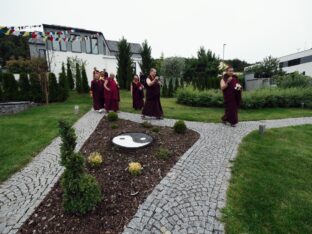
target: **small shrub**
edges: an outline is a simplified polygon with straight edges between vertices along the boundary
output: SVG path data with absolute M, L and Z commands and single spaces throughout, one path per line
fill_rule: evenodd
M 102 164 L 103 160 L 103 158 L 101 154 L 97 152 L 95 152 L 91 153 L 88 157 L 88 163 L 89 163 L 91 167 L 96 167 Z
M 113 129 L 117 129 L 118 127 L 118 125 L 116 124 L 112 124 L 110 127 Z
M 152 132 L 159 133 L 160 129 L 159 127 L 153 127 L 152 130 Z
M 144 123 L 143 121 L 141 125 L 145 128 L 152 128 L 153 126 L 150 122 L 146 121 L 144 121 Z
M 167 149 L 163 147 L 160 147 L 156 154 L 156 157 L 159 159 L 165 160 L 169 159 L 170 155 L 171 157 L 171 152 Z
M 186 132 L 187 128 L 185 122 L 181 120 L 177 120 L 179 121 L 176 121 L 173 127 L 175 133 L 182 134 L 184 134 Z
M 113 121 L 117 121 L 118 119 L 118 114 L 115 112 L 109 112 L 107 115 L 107 117 L 108 121 L 113 122 Z
M 142 170 L 142 165 L 140 163 L 136 162 L 131 162 L 130 164 L 129 162 L 128 169 L 129 173 L 134 176 L 137 176 L 141 174 Z

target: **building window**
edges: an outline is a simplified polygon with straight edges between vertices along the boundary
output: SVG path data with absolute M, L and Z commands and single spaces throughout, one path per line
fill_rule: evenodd
M 55 51 L 60 51 L 60 45 L 59 41 L 53 40 L 52 43 L 52 49 Z
M 92 52 L 91 47 L 91 41 L 89 37 L 86 37 L 85 43 L 86 45 L 86 53 L 91 53 Z
M 82 52 L 81 45 L 81 40 L 80 36 L 75 35 L 71 35 L 72 53 L 73 52 L 77 52 L 81 53 Z
M 284 66 L 283 62 L 280 62 L 279 64 L 279 68 L 283 68 Z
M 299 65 L 301 60 L 300 58 L 298 59 L 296 59 L 288 61 L 288 65 L 289 67 L 292 66 Z
M 46 56 L 46 50 L 44 49 L 39 49 L 39 58 L 44 58 L 45 60 Z
M 61 52 L 62 51 L 67 51 L 67 43 L 62 39 L 64 38 L 62 38 L 59 43 L 60 45 Z
M 92 53 L 94 54 L 98 54 L 99 53 L 98 48 L 98 39 L 96 39 L 92 38 L 91 41 Z

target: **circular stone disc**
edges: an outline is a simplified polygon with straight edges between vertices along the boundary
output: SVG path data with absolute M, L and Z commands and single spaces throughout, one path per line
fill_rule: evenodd
M 117 136 L 112 139 L 113 144 L 114 144 L 121 147 L 128 148 L 132 148 L 132 149 L 136 148 L 140 148 L 148 145 L 152 143 L 153 139 L 152 137 L 144 133 L 124 133 Z

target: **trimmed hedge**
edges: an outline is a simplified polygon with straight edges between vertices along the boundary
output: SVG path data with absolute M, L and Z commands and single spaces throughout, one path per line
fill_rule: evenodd
M 243 96 L 242 101 L 241 108 L 246 109 L 255 109 L 267 107 L 301 107 L 301 103 L 305 103 L 306 107 L 312 108 L 312 88 L 290 88 L 286 89 L 276 88 L 269 88 L 267 89 L 262 89 L 246 92 L 248 91 L 243 92 Z M 177 103 L 183 104 L 191 106 L 208 107 L 223 107 L 223 96 L 221 90 L 211 90 L 201 91 L 195 90 L 189 87 L 182 89 L 177 90 Z

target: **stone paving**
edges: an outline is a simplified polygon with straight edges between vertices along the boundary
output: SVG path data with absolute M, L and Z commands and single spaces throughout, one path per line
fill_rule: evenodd
M 64 169 L 59 165 L 60 155 L 60 145 L 61 141 L 58 136 L 23 169 L 16 173 L 3 183 L 0 186 L 0 234 L 12 233 L 16 233 L 18 230 L 49 192 L 54 185 L 58 180 Z M 76 122 L 74 126 L 77 136 L 77 143 L 76 150 L 80 149 L 85 141 L 95 129 L 103 115 L 90 111 L 83 116 L 80 120 Z
M 226 190 L 230 176 L 231 160 L 236 156 L 238 145 L 243 137 L 263 123 L 269 128 L 306 124 L 312 124 L 312 117 L 277 120 L 242 122 L 235 128 L 214 123 L 186 122 L 188 127 L 200 133 L 200 138 L 180 159 L 167 175 L 140 206 L 134 217 L 124 230 L 124 234 L 141 233 L 180 233 L 224 233 L 224 227 L 220 219 L 220 211 L 225 205 Z M 21 171 L 15 174 L 0 186 L 0 233 L 16 233 L 21 225 L 32 213 L 51 189 L 62 173 L 63 169 L 59 164 L 59 149 L 60 139 L 57 138 L 37 156 Z M 80 149 L 84 142 L 94 130 L 103 115 L 93 112 L 89 112 L 76 123 L 75 127 L 78 138 L 76 150 Z M 142 122 L 139 115 L 127 113 L 119 113 L 119 117 L 137 122 Z M 172 126 L 176 120 L 164 119 L 166 120 L 151 120 L 151 124 L 162 126 Z

